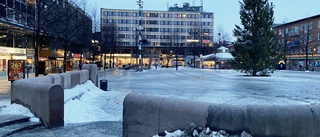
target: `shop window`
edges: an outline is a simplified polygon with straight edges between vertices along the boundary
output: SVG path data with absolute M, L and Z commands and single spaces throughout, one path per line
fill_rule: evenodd
M 0 5 L 0 17 L 6 18 L 6 7 L 4 5 Z
M 7 6 L 11 8 L 13 8 L 13 0 L 8 0 L 7 2 Z

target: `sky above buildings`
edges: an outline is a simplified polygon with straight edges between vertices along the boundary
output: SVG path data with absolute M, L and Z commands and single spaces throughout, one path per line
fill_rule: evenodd
M 320 1 L 318 0 L 268 0 L 275 5 L 275 23 L 289 22 L 310 16 L 320 14 L 320 9 L 316 6 L 320 5 Z M 222 25 L 225 31 L 231 36 L 235 25 L 236 24 L 240 25 L 240 18 L 239 13 L 240 9 L 238 0 L 203 0 L 204 11 L 210 12 L 214 12 L 214 29 L 216 29 L 218 25 Z M 123 9 L 138 9 L 136 1 L 138 0 L 89 0 L 90 7 L 91 6 L 98 10 L 97 12 L 100 13 L 100 8 Z M 192 5 L 201 5 L 201 0 L 144 0 L 144 10 L 167 10 L 167 8 L 176 4 L 181 7 L 184 2 L 188 2 Z

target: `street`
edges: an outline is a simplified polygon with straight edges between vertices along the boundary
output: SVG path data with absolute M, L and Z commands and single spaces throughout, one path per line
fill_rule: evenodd
M 136 72 L 132 70 L 124 70 L 114 69 L 108 70 L 104 73 L 98 72 L 99 79 L 108 79 L 108 90 L 114 91 L 133 92 L 156 95 L 159 96 L 174 97 L 214 103 L 219 103 L 238 104 L 239 102 L 243 104 L 320 104 L 320 99 L 318 98 L 320 94 L 320 83 L 319 78 L 320 72 L 288 71 L 277 71 L 269 77 L 258 77 L 244 76 L 244 74 L 233 70 L 196 69 L 182 67 L 177 71 L 173 68 L 162 68 L 147 70 L 143 72 Z M 0 81 L 1 85 L 0 90 L 0 101 L 8 100 L 10 97 L 10 83 L 5 77 L 1 77 Z
M 277 71 L 269 77 L 258 77 L 244 76 L 244 74 L 233 70 L 194 69 L 192 68 L 181 68 L 177 71 L 171 68 L 162 68 L 155 70 L 150 70 L 140 73 L 132 71 L 115 70 L 111 76 L 111 74 L 107 75 L 109 90 L 116 91 L 134 92 L 153 95 L 171 97 L 180 98 L 213 103 L 240 104 L 246 105 L 247 104 L 319 104 L 320 102 L 319 96 L 320 90 L 319 72 L 289 71 Z

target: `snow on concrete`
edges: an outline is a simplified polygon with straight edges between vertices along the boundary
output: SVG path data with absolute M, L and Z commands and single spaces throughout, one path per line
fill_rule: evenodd
M 319 72 L 277 71 L 270 77 L 257 77 L 241 76 L 242 74 L 233 70 L 198 69 L 185 67 L 179 67 L 178 71 L 173 68 L 161 68 L 155 69 L 153 66 L 152 69 L 144 70 L 143 73 L 138 73 L 132 70 L 117 70 L 111 71 L 99 79 L 108 79 L 108 91 L 103 91 L 98 88 L 90 81 L 70 89 L 65 90 L 65 112 L 64 116 L 65 124 L 81 123 L 97 121 L 122 121 L 122 115 L 123 101 L 126 95 L 132 92 L 160 96 L 185 99 L 189 100 L 206 102 L 210 103 L 227 104 L 235 104 L 248 105 L 252 104 L 269 105 L 273 105 L 278 104 L 282 105 L 295 104 L 320 104 L 320 81 L 318 80 Z M 9 99 L 0 100 L 0 115 L 13 114 L 19 114 L 29 116 L 35 118 L 29 110 L 18 104 L 11 104 Z

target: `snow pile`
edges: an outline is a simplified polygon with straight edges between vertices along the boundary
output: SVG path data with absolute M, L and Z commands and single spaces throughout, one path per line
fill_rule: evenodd
M 203 129 L 202 127 L 198 127 L 194 124 L 196 123 L 191 122 L 187 128 L 183 131 L 179 130 L 177 130 L 171 133 L 166 131 L 163 133 L 159 133 L 159 135 L 155 135 L 152 137 L 252 137 L 250 134 L 244 131 L 241 134 L 237 135 L 230 135 L 223 130 L 218 131 L 211 131 L 210 128 L 207 128 Z
M 34 122 L 38 122 L 40 121 L 39 118 L 35 117 L 35 115 L 29 111 L 30 110 L 26 108 L 21 105 L 17 104 L 13 104 L 9 105 L 0 107 L 0 115 L 20 115 L 30 117 L 30 121 Z
M 76 123 L 81 123 L 99 121 L 122 121 L 122 117 L 123 101 L 125 97 L 129 92 L 109 91 L 104 91 L 95 86 L 91 81 L 87 81 L 86 83 L 78 85 L 73 88 L 64 90 L 64 121 L 65 125 Z M 31 121 L 36 122 L 40 120 L 32 113 L 26 108 L 21 105 L 17 104 L 12 104 L 8 103 L 8 104 L 2 103 L 5 105 L 0 106 L 0 115 L 21 115 L 31 117 Z
M 104 91 L 95 86 L 91 81 L 89 81 L 82 85 L 79 85 L 69 90 L 65 90 L 65 104 L 64 117 L 65 125 L 69 124 L 78 123 L 92 122 L 97 121 L 122 121 L 122 107 L 123 101 L 125 97 L 128 93 L 112 91 Z

